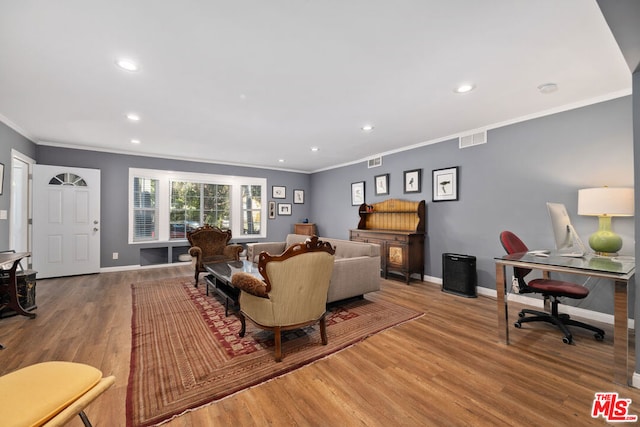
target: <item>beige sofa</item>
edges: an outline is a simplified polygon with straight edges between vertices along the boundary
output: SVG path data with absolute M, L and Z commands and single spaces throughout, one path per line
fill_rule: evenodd
M 327 302 L 333 302 L 357 296 L 380 289 L 380 246 L 376 244 L 355 242 L 352 241 L 319 237 L 320 240 L 328 242 L 335 248 L 335 262 L 328 294 Z M 309 236 L 305 235 L 289 234 L 284 242 L 264 242 L 247 244 L 247 259 L 257 262 L 259 254 L 264 251 L 272 255 L 280 254 L 293 244 L 305 241 Z

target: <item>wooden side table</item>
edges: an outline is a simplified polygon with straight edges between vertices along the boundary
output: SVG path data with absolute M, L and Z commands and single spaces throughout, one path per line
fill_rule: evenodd
M 0 270 L 4 273 L 8 273 L 8 279 L 5 284 L 0 284 L 0 294 L 7 293 L 6 302 L 0 304 L 0 307 L 7 307 L 13 310 L 18 314 L 26 316 L 30 318 L 35 318 L 37 314 L 26 311 L 21 305 L 18 297 L 17 284 L 17 278 L 16 271 L 19 263 L 22 258 L 32 255 L 28 252 L 18 253 L 4 252 L 6 253 L 0 253 Z M 0 343 L 0 349 L 6 348 Z
M 8 275 L 7 279 L 0 290 L 2 293 L 6 293 L 7 297 L 6 301 L 1 306 L 9 308 L 16 312 L 18 314 L 32 318 L 36 318 L 36 313 L 29 312 L 22 307 L 18 296 L 17 283 L 17 275 L 16 270 L 21 259 L 30 256 L 31 254 L 27 252 L 18 253 L 6 252 L 4 253 L 0 253 L 0 269 L 4 274 Z M 4 267 L 1 266 L 7 266 L 8 268 Z
M 314 223 L 298 223 L 294 224 L 294 234 L 307 235 L 311 236 L 316 235 L 317 235 L 317 231 L 316 226 Z

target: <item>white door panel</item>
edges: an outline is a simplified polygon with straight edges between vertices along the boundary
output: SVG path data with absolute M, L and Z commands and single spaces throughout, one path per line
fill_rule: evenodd
M 42 165 L 34 165 L 34 232 L 33 267 L 41 278 L 97 273 L 100 267 L 100 232 L 99 228 L 100 218 L 100 170 Z

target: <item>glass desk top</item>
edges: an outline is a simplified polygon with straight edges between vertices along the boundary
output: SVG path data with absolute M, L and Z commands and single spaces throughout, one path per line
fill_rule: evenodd
M 529 253 L 518 253 L 494 258 L 498 261 L 514 261 L 551 266 L 574 268 L 599 272 L 626 275 L 632 273 L 635 268 L 635 258 L 626 256 L 610 257 L 605 257 L 592 254 L 586 254 L 582 257 L 573 257 L 561 256 L 552 251 L 546 256 L 540 256 Z
M 238 261 L 231 261 L 212 263 L 205 264 L 205 269 L 214 274 L 220 279 L 230 282 L 233 274 L 240 272 L 245 272 L 261 277 L 256 264 L 253 263 L 247 260 L 240 260 Z

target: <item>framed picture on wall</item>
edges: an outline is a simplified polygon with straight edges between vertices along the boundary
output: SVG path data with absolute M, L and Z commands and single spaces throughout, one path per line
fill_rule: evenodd
M 375 176 L 375 195 L 385 195 L 389 194 L 389 174 L 385 174 L 381 175 Z
M 421 169 L 412 170 L 404 171 L 404 193 L 421 193 Z
M 365 184 L 364 180 L 359 182 L 351 183 L 351 206 L 358 206 L 365 202 Z
M 272 186 L 272 198 L 277 199 L 285 199 L 286 197 L 286 187 L 284 186 Z
M 294 189 L 293 196 L 293 203 L 296 204 L 304 204 L 304 190 L 296 189 Z
M 288 216 L 292 215 L 292 205 L 289 203 L 279 203 L 278 206 L 278 215 L 284 216 Z
M 0 195 L 4 194 L 3 193 L 3 186 L 4 168 L 4 164 L 0 163 Z
M 453 201 L 458 200 L 458 167 L 451 167 L 448 168 L 433 170 L 433 181 L 432 198 L 433 202 L 446 201 Z
M 275 219 L 276 215 L 276 204 L 274 201 L 270 201 L 268 204 L 268 218 L 271 219 Z

